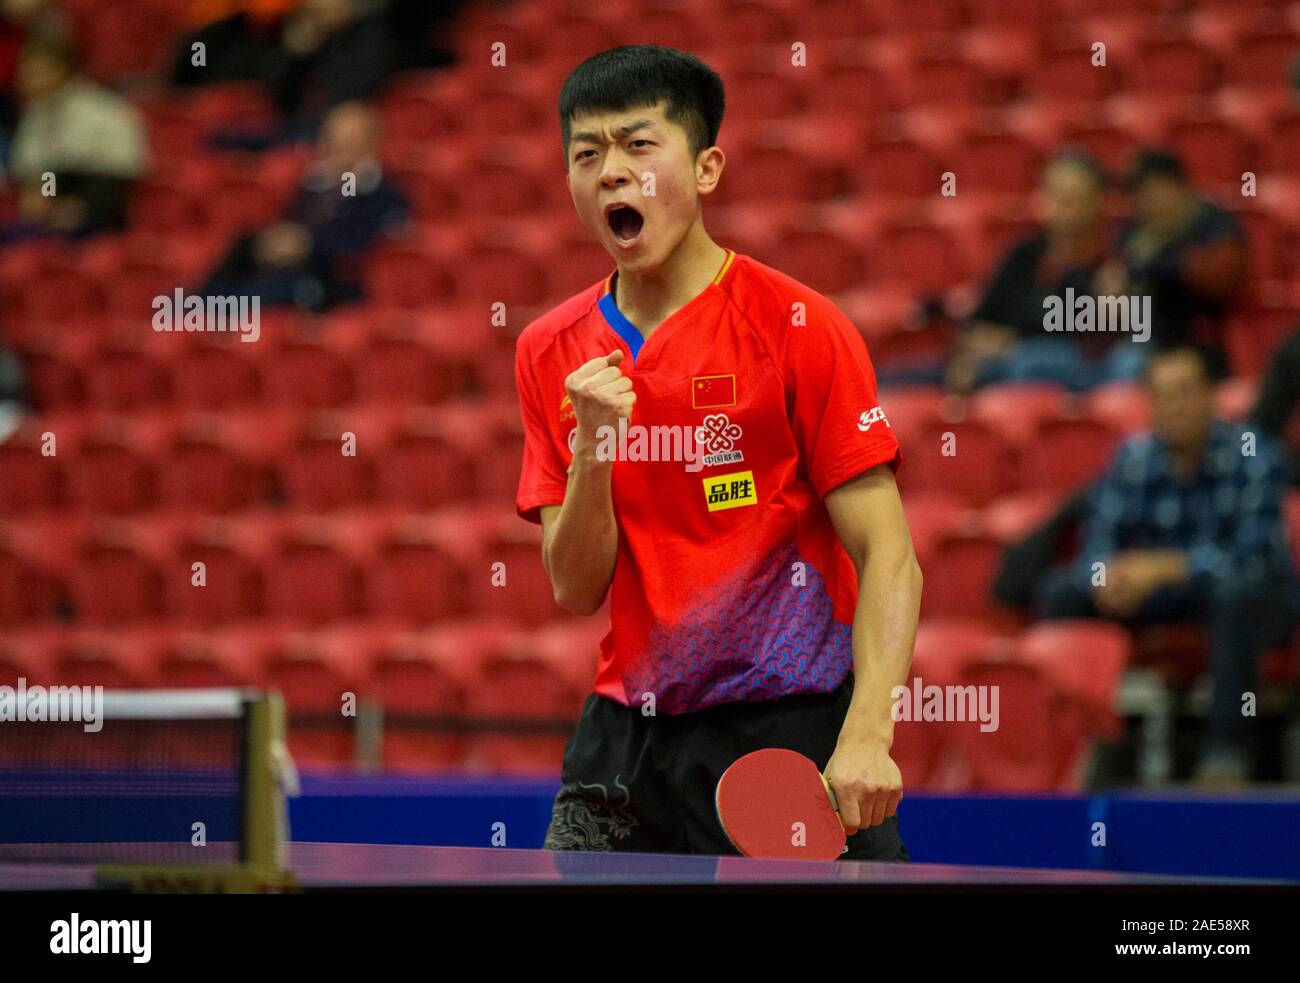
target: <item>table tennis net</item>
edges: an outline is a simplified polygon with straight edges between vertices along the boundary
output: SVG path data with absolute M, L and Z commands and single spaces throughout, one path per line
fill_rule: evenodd
M 236 864 L 246 860 L 250 755 L 249 694 L 240 690 L 103 692 L 97 729 L 91 729 L 84 720 L 13 720 L 10 714 L 0 725 L 0 863 L 37 863 Z

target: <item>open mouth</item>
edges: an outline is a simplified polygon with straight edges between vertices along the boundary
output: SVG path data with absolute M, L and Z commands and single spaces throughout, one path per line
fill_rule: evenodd
M 615 236 L 620 242 L 625 244 L 633 242 L 640 236 L 644 223 L 644 218 L 637 210 L 628 205 L 616 204 L 607 211 L 606 216 L 608 224 Z

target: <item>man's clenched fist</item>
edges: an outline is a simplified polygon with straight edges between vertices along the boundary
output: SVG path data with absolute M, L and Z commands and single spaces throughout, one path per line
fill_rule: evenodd
M 636 397 L 631 379 L 624 375 L 618 367 L 624 356 L 622 349 L 616 349 L 607 355 L 595 358 L 582 365 L 565 379 L 565 389 L 571 400 L 578 425 L 579 436 L 591 439 L 597 438 L 602 426 L 617 427 L 619 418 L 630 418 Z

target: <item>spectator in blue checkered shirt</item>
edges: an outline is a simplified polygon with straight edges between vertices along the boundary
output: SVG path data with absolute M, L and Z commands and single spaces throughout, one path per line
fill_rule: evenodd
M 1095 487 L 1085 523 L 1084 545 L 1075 563 L 1046 577 L 1038 597 L 1041 615 L 1048 618 L 1103 617 L 1131 624 L 1199 622 L 1208 630 L 1214 698 L 1197 780 L 1207 784 L 1239 784 L 1249 776 L 1250 719 L 1242 713 L 1243 693 L 1254 691 L 1260 652 L 1287 641 L 1300 619 L 1300 593 L 1287 544 L 1282 510 L 1288 479 L 1281 450 L 1272 438 L 1214 418 L 1213 383 L 1203 355 L 1188 346 L 1152 354 L 1144 377 L 1152 402 L 1154 431 L 1133 437 L 1118 449 L 1109 471 Z

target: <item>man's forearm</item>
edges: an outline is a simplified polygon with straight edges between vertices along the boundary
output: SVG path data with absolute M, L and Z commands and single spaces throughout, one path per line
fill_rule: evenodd
M 592 614 L 600 607 L 612 577 L 617 551 L 618 535 L 611 494 L 612 462 L 597 460 L 594 441 L 586 440 L 580 435 L 577 441 L 564 502 L 543 548 L 543 558 L 558 604 L 575 614 Z
M 874 552 L 868 555 L 862 569 L 853 626 L 853 642 L 855 685 L 851 703 L 840 738 L 878 742 L 887 748 L 892 745 L 894 729 L 892 712 L 894 687 L 905 684 L 910 670 L 919 612 L 922 576 L 911 549 L 906 551 Z

